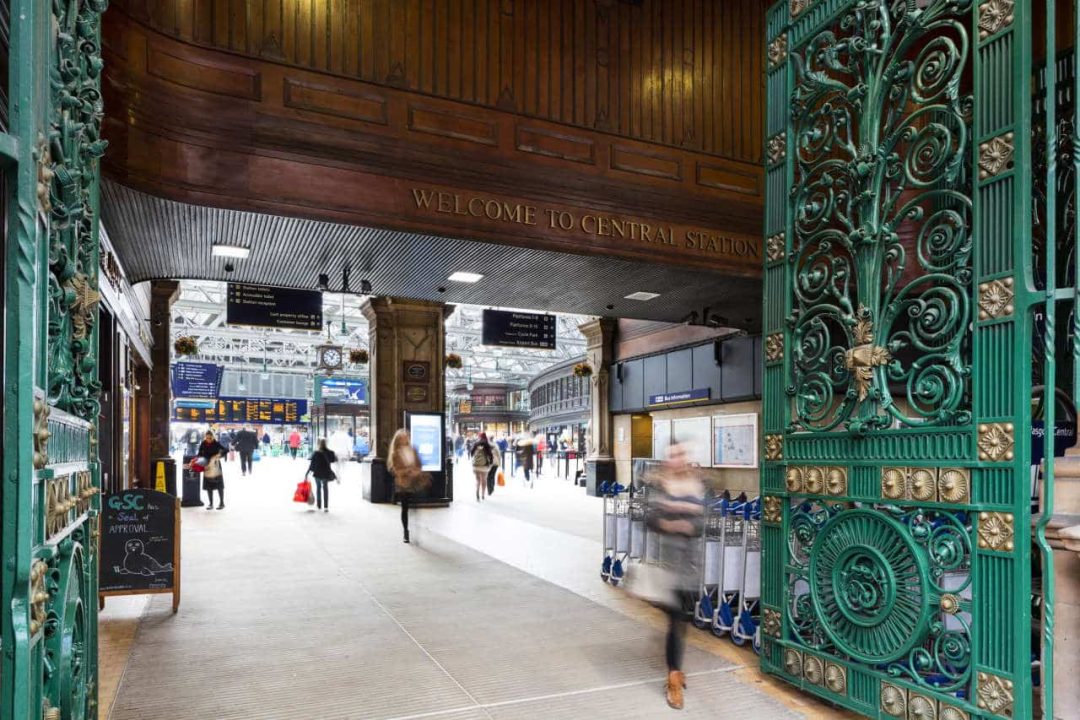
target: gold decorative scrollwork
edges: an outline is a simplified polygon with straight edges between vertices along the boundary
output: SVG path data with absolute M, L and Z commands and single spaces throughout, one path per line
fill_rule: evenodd
M 913 693 L 909 693 L 908 702 L 908 720 L 937 720 L 937 703 L 933 700 L 926 696 Z
M 765 353 L 767 362 L 776 362 L 782 360 L 784 353 L 784 337 L 782 332 L 768 335 L 766 339 Z
M 785 233 L 778 233 L 766 239 L 766 257 L 769 262 L 774 262 L 782 259 L 785 255 Z
M 92 497 L 99 493 L 100 489 L 93 484 L 93 478 L 90 471 L 83 471 L 77 474 L 77 483 L 76 510 L 80 515 L 90 510 Z
M 810 4 L 813 0 L 789 0 L 789 9 L 792 20 L 793 19 L 804 11 Z
M 961 606 L 961 600 L 959 596 L 951 593 L 946 593 L 940 597 L 939 605 L 942 612 L 951 615 L 955 615 L 959 613 Z
M 786 475 L 786 486 L 789 493 L 803 493 L 815 495 L 826 494 L 834 496 L 842 496 L 847 494 L 848 486 L 848 473 L 846 468 L 834 466 L 789 466 Z
M 904 689 L 887 683 L 883 683 L 881 688 L 880 701 L 880 705 L 883 712 L 890 717 L 904 718 L 907 713 L 907 695 Z
M 824 665 L 821 659 L 815 656 L 808 654 L 804 656 L 804 678 L 810 683 L 814 685 L 822 685 L 824 678 Z
M 958 708 L 941 703 L 940 706 L 939 720 L 970 720 L 968 713 Z
M 891 355 L 887 348 L 874 345 L 873 323 L 869 312 L 864 306 L 860 306 L 853 332 L 853 339 L 856 345 L 845 352 L 845 366 L 851 372 L 860 402 L 868 397 L 873 378 L 873 368 L 887 365 L 891 359 Z
M 802 677 L 803 671 L 803 656 L 798 650 L 786 649 L 784 656 L 784 669 L 790 676 L 797 677 Z
M 979 316 L 981 320 L 995 319 L 1012 315 L 1014 311 L 1014 292 L 1013 288 L 1014 282 L 1012 278 L 1003 278 L 979 284 Z
M 48 570 L 48 565 L 44 562 L 39 560 L 34 562 L 31 567 L 30 584 L 30 606 L 31 610 L 30 627 L 31 636 L 36 635 L 43 627 L 47 617 L 46 604 L 50 597 L 45 585 L 45 576 Z
M 46 534 L 47 538 L 51 537 L 62 531 L 68 524 L 70 520 L 70 512 L 78 506 L 78 499 L 71 495 L 70 484 L 71 480 L 70 476 L 66 475 L 49 481 L 46 485 Z
M 987 673 L 979 672 L 977 678 L 977 706 L 981 709 L 1005 717 L 1012 717 L 1014 698 L 1013 692 L 1014 688 L 1012 681 Z
M 34 469 L 44 469 L 48 464 L 48 443 L 51 433 L 48 428 L 48 419 L 51 412 L 50 406 L 42 398 L 35 398 L 33 402 L 34 421 L 33 444 L 34 442 L 33 463 Z
M 786 158 L 786 133 L 780 133 L 768 139 L 766 150 L 769 165 L 778 163 Z
M 911 500 L 921 502 L 941 502 L 953 504 L 966 503 L 969 499 L 970 476 L 968 470 L 960 468 L 883 467 L 881 473 L 881 496 L 889 500 Z
M 36 152 L 38 167 L 38 175 L 36 191 L 39 206 L 42 212 L 49 213 L 52 208 L 50 192 L 55 173 L 49 146 L 43 135 L 39 140 Z
M 767 54 L 770 68 L 775 67 L 783 63 L 787 58 L 787 33 L 781 33 L 768 45 Z
M 981 549 L 995 551 L 1012 552 L 1014 548 L 1014 517 L 1011 513 L 993 512 L 980 512 L 978 520 L 978 544 Z
M 1012 24 L 1014 17 L 1014 0 L 986 0 L 979 5 L 979 39 L 985 39 L 999 32 Z
M 768 461 L 778 461 L 783 459 L 783 434 L 767 434 L 765 437 L 765 459 Z
M 829 690 L 838 695 L 845 695 L 847 687 L 847 672 L 844 666 L 833 663 L 826 663 L 825 670 L 824 684 Z
M 73 301 L 71 305 L 72 335 L 73 339 L 78 340 L 85 339 L 94 320 L 96 308 L 101 296 L 97 289 L 91 286 L 86 275 L 77 272 L 68 283 L 69 288 L 73 294 Z
M 763 502 L 763 507 L 762 518 L 765 523 L 780 523 L 782 519 L 782 503 L 781 498 L 773 496 L 765 496 Z
M 1010 423 L 988 423 L 978 425 L 978 441 L 979 459 L 983 461 L 1011 461 L 1014 457 L 1014 426 Z
M 43 714 L 42 716 L 43 720 L 62 720 L 61 708 L 52 707 L 48 700 L 45 698 L 43 708 Z
M 1014 154 L 1014 133 L 1008 132 L 979 145 L 979 177 L 984 180 L 999 174 L 1012 167 Z
M 772 637 L 779 637 L 780 635 L 782 624 L 780 611 L 765 608 L 762 612 L 762 630 L 763 634 Z

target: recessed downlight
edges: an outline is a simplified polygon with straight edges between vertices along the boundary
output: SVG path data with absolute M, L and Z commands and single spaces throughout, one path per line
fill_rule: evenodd
M 252 249 L 245 247 L 215 243 L 212 247 L 212 255 L 219 257 L 226 257 L 242 259 L 247 259 L 250 255 Z
M 625 296 L 625 299 L 640 301 L 649 301 L 659 297 L 659 293 L 640 291 Z
M 475 273 L 458 271 L 460 272 L 455 272 L 449 276 L 449 280 L 454 282 L 469 283 L 476 283 L 484 277 L 482 274 Z

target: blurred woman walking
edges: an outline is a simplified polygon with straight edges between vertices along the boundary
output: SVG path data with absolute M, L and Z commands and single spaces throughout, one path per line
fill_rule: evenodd
M 485 433 L 481 432 L 471 452 L 471 460 L 476 480 L 476 498 L 478 502 L 487 497 L 487 480 L 490 469 L 498 466 L 498 453 L 494 450 Z
M 430 483 L 430 476 L 422 471 L 419 457 L 411 442 L 410 433 L 404 429 L 399 429 L 392 438 L 389 451 L 388 468 L 394 477 L 395 499 L 401 506 L 401 521 L 403 529 L 403 543 L 410 543 L 409 524 L 409 512 L 417 497 Z

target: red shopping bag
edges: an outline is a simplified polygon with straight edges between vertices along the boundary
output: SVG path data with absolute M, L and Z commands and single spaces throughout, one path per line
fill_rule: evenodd
M 311 496 L 312 489 L 309 481 L 305 479 L 298 484 L 294 496 L 294 502 L 304 503 L 308 503 Z

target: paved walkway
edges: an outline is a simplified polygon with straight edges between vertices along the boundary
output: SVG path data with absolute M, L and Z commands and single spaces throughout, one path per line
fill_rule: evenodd
M 103 717 L 119 720 L 170 720 L 411 718 L 655 718 L 670 714 L 663 700 L 662 623 L 652 610 L 598 581 L 599 503 L 563 481 L 544 478 L 534 491 L 511 484 L 482 505 L 473 499 L 465 472 L 457 484 L 457 502 L 450 508 L 421 511 L 417 544 L 402 545 L 397 508 L 362 503 L 355 474 L 332 486 L 332 512 L 319 514 L 289 501 L 305 465 L 285 459 L 261 461 L 255 477 L 239 479 L 236 466 L 227 467 L 226 511 L 183 510 L 183 597 L 179 615 L 171 614 L 168 595 L 133 604 L 111 600 L 104 611 L 102 660 L 114 677 L 102 679 Z M 764 680 L 752 667 L 755 656 L 691 628 L 686 667 L 690 678 L 685 717 L 799 718 L 837 715 Z M 118 691 L 108 713 L 111 689 L 122 672 Z

